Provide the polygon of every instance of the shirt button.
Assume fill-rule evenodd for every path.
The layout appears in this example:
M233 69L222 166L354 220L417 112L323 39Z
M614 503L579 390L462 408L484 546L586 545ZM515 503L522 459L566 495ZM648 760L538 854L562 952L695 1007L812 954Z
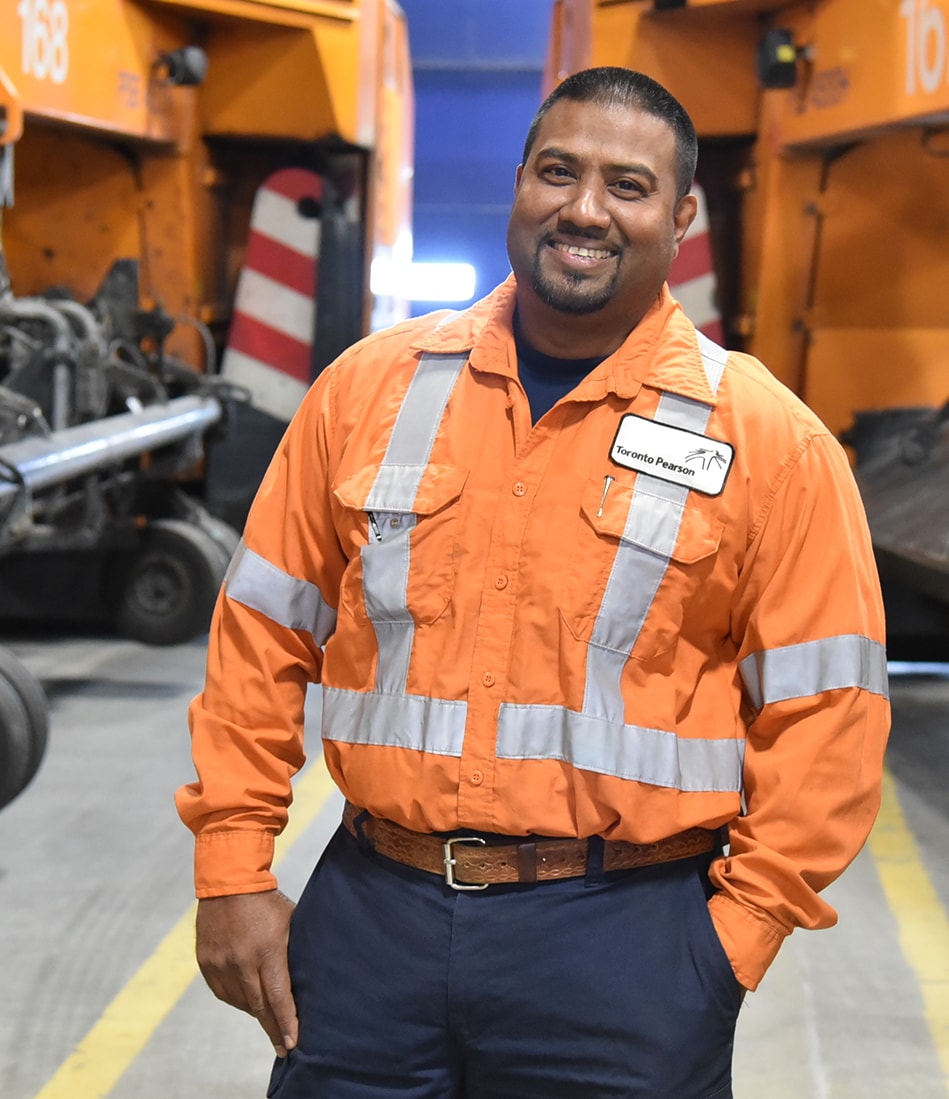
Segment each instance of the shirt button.
M512 489L514 495L518 497L522 497L526 494L527 490L526 486L521 482L515 482Z
M500 575L496 577L494 584L497 590L501 590L505 589L508 584L508 578L504 575Z
M495 682L495 677L494 673L489 672L485 672L482 677L482 682L484 686L489 687L493 686Z
M471 773L470 779L470 783L475 786L480 786L484 780L484 773L480 770L476 770Z

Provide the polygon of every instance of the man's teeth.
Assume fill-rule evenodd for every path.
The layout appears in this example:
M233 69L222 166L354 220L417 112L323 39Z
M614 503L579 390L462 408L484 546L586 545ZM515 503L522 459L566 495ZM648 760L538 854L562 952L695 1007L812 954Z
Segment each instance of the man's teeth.
M559 244L553 244L556 249L571 255L588 258L602 259L609 258L612 254L610 250L597 249Z

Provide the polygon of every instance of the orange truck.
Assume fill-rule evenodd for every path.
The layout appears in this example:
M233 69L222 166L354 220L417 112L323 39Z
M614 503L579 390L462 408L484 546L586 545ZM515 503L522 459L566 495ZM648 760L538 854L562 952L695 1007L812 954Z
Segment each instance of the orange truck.
M884 583L892 655L946 655L949 627L949 312L949 0L555 0L545 77L548 89L569 73L591 65L619 65L644 70L669 88L692 115L700 140L698 180L706 198L719 311L726 343L757 355L779 379L800 395L852 449Z
M310 380L347 344L406 313L405 302L371 292L370 274L374 261L397 267L411 257L413 94L406 25L402 10L390 0L0 0L0 496L0 619L105 617L120 633L154 644L177 643L204 631L239 528L273 447ZM38 685L10 654L0 652L0 806L26 786L42 755L46 716Z

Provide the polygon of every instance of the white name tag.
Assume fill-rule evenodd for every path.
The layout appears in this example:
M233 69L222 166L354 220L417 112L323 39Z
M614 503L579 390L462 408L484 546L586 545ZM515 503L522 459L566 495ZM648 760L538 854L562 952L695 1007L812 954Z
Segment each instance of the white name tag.
M610 453L610 458L618 465L713 496L721 494L734 457L734 447L729 444L692 431L656 422L634 414L625 414L621 420Z

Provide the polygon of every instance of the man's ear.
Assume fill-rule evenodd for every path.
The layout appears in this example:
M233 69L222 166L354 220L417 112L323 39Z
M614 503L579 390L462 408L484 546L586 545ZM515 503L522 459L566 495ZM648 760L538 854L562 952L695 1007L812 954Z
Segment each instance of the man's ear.
M515 195L519 187L523 171L523 164L519 164L516 169L515 178L515 185L514 189Z
M680 199L676 206L674 213L674 239L678 247L697 214L698 204L696 196L689 194Z

